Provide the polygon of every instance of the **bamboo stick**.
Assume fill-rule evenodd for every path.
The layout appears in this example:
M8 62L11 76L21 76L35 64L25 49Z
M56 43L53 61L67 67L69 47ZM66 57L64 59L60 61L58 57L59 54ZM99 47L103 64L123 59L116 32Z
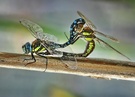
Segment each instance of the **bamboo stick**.
M128 80L135 81L135 62L122 61L116 60L103 59L95 58L77 58L77 62L78 68L74 70L67 67L66 66L59 58L48 57L48 61L47 70L45 71L46 66L45 62L46 62L45 58L40 58L42 57L36 56L36 58L37 62L31 64L25 65L28 62L26 61L23 62L23 60L26 58L31 58L31 56L29 55L17 54L1 52L0 55L0 67L5 68L12 68L17 69L32 70L39 71L44 72L42 71L48 72L59 73L70 74L82 76L86 76L94 78L98 78L113 79Z

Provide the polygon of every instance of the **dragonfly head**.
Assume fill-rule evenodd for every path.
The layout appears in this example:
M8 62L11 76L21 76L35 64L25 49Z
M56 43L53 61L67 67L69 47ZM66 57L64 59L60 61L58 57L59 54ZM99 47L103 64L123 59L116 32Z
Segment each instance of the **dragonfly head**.
M25 54L29 54L32 50L31 44L28 42L26 43L22 46L22 49Z
M77 21L75 28L76 33L77 32L81 32L85 23L85 20L81 18L78 18Z

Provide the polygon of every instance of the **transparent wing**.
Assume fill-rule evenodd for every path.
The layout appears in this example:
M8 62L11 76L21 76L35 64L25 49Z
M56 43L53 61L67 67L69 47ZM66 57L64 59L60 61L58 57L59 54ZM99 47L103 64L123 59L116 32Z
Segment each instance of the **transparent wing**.
M47 42L42 41L41 44L47 49L50 54L46 56L59 57L60 57L61 61L67 66L72 69L77 69L77 63L76 59L72 53L65 52L62 52L62 49L64 51L63 47L61 50L60 48L56 50L57 49L52 49L49 47L48 46L46 43ZM69 47L67 47L71 49L69 50L72 52L71 48ZM70 54L70 55L69 56L69 54Z
M75 56L74 56L72 48L69 46L68 47L67 46L65 50L63 49L61 50L60 51L64 50L63 51L63 55L61 58L62 62L67 65L70 69L77 69L77 61ZM66 37L68 41L69 39L65 32L64 33ZM64 51L66 51L69 50L70 52L71 53L65 52Z
M69 46L65 48L61 48L57 49L58 51L62 52L63 56L60 58L63 63L71 69L77 69L77 61L75 56L74 55L73 51L70 46ZM66 52L65 53L65 51L66 51Z
M117 39L111 36L106 35L98 31L96 31L96 26L87 18L79 11L77 11L78 15L85 20L87 26L88 26L93 30L95 34L98 34L107 38L111 39L112 41L119 42Z
M97 41L99 41L99 42L104 44L105 45L109 47L121 55L129 60L131 59L129 58L125 55L121 53L121 52L117 50L113 47L104 41L99 38L96 37Z
M98 34L105 37L110 39L115 42L119 43L118 39L115 38L111 36L107 35L104 34L98 31L94 31L95 34Z
M42 40L48 41L57 42L58 40L55 36L47 33L44 33L42 28L37 24L29 20L25 19L21 19L20 22L23 26L27 28L35 38Z
M44 44L40 43L45 47L46 47L46 48L50 54L46 56L59 57L60 57L61 61L67 66L71 69L77 69L77 63L76 59L73 54L66 52L62 52L62 51L58 49L59 50L52 50L48 47L46 46L48 45ZM69 56L69 54L70 54L70 55Z
M93 30L97 29L96 28L96 26L87 18L79 11L77 11L78 15L85 20L87 26L88 26Z
M72 53L64 52L63 53L63 57L62 55L61 59L64 64L66 64L66 66L67 66L71 69L77 69L77 62L76 58Z

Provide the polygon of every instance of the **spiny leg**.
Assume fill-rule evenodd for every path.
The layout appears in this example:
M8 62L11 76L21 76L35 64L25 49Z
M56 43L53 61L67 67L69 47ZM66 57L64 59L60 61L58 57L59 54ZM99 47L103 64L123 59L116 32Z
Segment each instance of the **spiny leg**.
M66 68L75 69L77 69L77 61L75 57L74 53L71 53L63 52L63 56L60 58L65 65Z
M48 58L45 56L42 55L48 55L48 52L41 52L36 54L39 55L41 57L45 58L46 60L46 67L44 71L46 71L48 63Z
M78 39L83 37L81 34L77 33L77 34L72 40L71 44L74 44Z
M27 60L33 60L33 62L26 63L25 66L27 66L29 64L35 63L36 61L35 57L34 56L32 51L31 53L31 57L33 58L28 59L24 59L23 62Z
M64 33L66 37L70 43L70 44L74 44L78 39L82 37L83 36L79 36L82 35L78 33L75 35L74 36L72 39L70 35L70 40L65 33Z

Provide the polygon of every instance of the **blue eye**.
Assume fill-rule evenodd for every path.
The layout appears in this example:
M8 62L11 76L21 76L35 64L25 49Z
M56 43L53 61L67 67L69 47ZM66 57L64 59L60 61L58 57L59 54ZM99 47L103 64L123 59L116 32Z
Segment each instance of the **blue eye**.
M28 42L22 46L23 52L26 54L30 53L32 51L31 44Z

